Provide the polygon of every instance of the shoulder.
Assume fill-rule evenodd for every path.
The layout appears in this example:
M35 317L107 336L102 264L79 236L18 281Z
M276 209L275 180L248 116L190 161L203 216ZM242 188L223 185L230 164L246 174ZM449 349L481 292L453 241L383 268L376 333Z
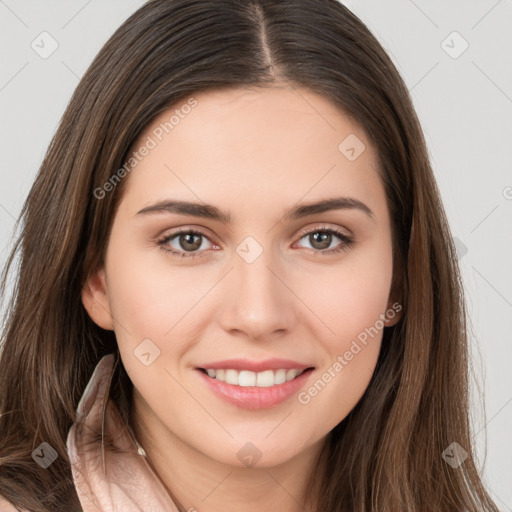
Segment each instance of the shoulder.
M0 497L0 512L18 512L18 511L11 503L1 496Z

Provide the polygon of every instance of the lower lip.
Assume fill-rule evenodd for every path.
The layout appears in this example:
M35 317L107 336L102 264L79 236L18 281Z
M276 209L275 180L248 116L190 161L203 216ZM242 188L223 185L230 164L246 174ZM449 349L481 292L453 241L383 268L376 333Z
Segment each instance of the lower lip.
M228 384L210 377L197 368L197 371L207 386L215 393L229 402L240 407L247 409L264 409L274 407L288 399L299 391L309 377L313 370L309 369L291 381L269 387L243 386L239 386Z

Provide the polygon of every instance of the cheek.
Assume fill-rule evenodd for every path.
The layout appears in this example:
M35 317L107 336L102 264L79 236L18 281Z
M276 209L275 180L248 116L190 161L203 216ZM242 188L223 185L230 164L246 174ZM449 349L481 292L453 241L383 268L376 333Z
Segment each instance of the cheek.
M298 398L299 402L308 412L309 418L322 418L322 426L325 431L329 431L345 419L358 403L367 389L372 377L378 358L381 339L381 335L377 335L366 347L358 341L344 352L340 351L330 364L321 370L311 384L300 392Z
M326 355L315 379L298 395L299 403L310 409L310 417L321 418L323 427L331 430L349 414L363 396L370 382L378 360L382 341L383 323L379 315L385 312L387 295L385 287L376 291L374 286L362 286L361 281L357 279L357 288L353 288L353 293L348 293L354 283L347 279L346 285L340 290L336 300L337 309L330 314L324 316L324 321L335 333L324 334L315 336Z
M375 242L363 250L347 253L346 258L337 266L326 266L315 271L314 280L302 278L301 295L310 308L324 326L322 331L317 331L317 338L323 341L330 355L347 350L352 340L376 325L379 331L383 327L380 315L384 314L387 308L392 276L392 254L390 245L383 239L381 243Z
M134 342L145 337L161 340L172 331L181 330L189 321L189 314L211 286L210 280L205 279L205 273L197 266L197 272L169 263L159 249L152 249L151 253L142 251L123 251L122 245L112 250L109 271L109 297L113 315L120 327L119 334L124 338L129 332Z
M376 244L373 250L361 251L347 257L336 272L329 268L315 274L315 287L309 289L306 301L321 321L316 323L320 326L313 335L327 356L315 380L309 388L305 389L299 401L309 407L308 404L317 409L318 415L326 418L326 423L332 428L347 416L363 395L372 377L379 355L384 325L382 317L386 313L392 275L392 255L390 247L384 244L380 246Z

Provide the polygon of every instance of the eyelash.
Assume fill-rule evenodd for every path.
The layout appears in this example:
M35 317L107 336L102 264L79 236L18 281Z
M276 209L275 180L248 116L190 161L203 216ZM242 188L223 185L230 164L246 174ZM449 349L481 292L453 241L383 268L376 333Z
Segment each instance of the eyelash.
M312 249L315 254L319 254L323 256L327 256L347 250L353 246L355 242L353 238L335 229L321 226L311 230L301 233L299 240L308 235L319 232L333 234L343 242L339 246L333 249L325 250ZM157 240L157 243L164 252L169 253L174 257L183 258L189 258L202 257L202 251L190 252L180 252L173 249L169 249L166 245L171 240L179 235L186 234L203 236L205 238L209 240L205 233L191 229L181 229L181 228L171 234Z

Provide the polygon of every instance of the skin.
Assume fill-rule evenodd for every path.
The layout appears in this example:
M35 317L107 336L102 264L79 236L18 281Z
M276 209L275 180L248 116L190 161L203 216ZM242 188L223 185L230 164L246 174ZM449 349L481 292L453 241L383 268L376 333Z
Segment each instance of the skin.
M295 396L271 409L247 410L224 401L204 386L195 369L201 362L242 357L259 360L280 356L316 366L303 389L310 387L346 351L359 334L378 320L393 304L391 285L393 272L391 227L385 192L378 173L377 156L364 131L329 100L308 90L279 85L269 88L206 92L194 95L198 103L131 172L113 222L104 266L90 277L81 297L90 316L101 328L114 330L124 365L134 385L134 413L137 437L165 485L185 508L208 512L231 510L279 510L287 512L301 511L304 486L329 431L344 419L364 394L376 365L382 337L382 329L306 406ZM231 223L171 213L136 215L142 208L168 198L212 204L231 215ZM373 211L374 219L357 209L333 210L296 220L283 220L284 214L298 203L306 203L345 195L362 201ZM156 241L179 228L195 228L205 233L196 258L179 258L166 253ZM324 245L301 232L323 226L339 230L355 239L355 244L342 252L325 255L319 253L344 244L336 235ZM350 161L337 148L349 134L355 134L367 147L356 160ZM160 356L147 367L133 354L135 348L147 337L159 348ZM264 250L254 262L248 264L235 250L247 236L253 237ZM247 442L253 443L262 455L256 466L247 468L236 455ZM178 105L158 116L134 144L136 150ZM185 254L188 242L177 236L166 245ZM396 324L399 315L384 325Z

